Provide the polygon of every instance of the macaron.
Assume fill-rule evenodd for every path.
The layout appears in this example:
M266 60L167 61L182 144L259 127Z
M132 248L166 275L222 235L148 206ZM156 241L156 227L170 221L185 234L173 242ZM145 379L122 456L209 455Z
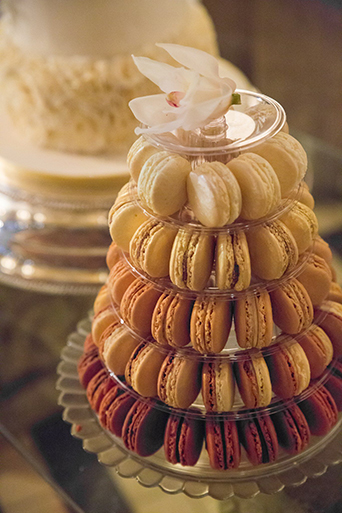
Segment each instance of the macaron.
M317 236L314 241L313 250L314 253L324 259L328 264L332 264L333 256L329 245L322 237L318 236Z
M118 320L118 316L111 304L105 308L97 312L92 321L92 325L91 330L93 340L95 345L99 346L100 339L102 334L109 325Z
M204 162L191 171L188 176L187 185L188 202L190 207L201 224L208 227L220 227L233 222L239 217L241 211L242 201L241 191L238 183L234 175L230 169L221 162L214 161L212 162Z
M131 284L124 293L120 306L121 315L124 321L141 337L146 337L150 335L151 331L151 321L153 312L156 304L161 294L161 290L157 289L151 282L146 282L138 278L131 283Z
M259 292L254 294L247 294L239 298L235 301L234 312L234 319L236 338L240 347L245 348L250 348L255 347L260 348L268 346L272 342L273 328L273 323L272 308L269 293L265 290L259 290Z
M254 153L243 153L236 158L232 159L227 165L236 178L241 190L242 200L242 205L240 217L247 220L253 220L261 218L268 215L279 205L281 198L281 192L279 180L274 170L267 160L260 156Z
M283 214L281 215L280 219L290 230L295 240L300 254L309 249L318 233L318 222L315 213L308 207L298 201L294 201L292 207Z
M314 324L307 331L296 339L303 349L309 362L310 368L311 380L320 377L332 360L333 356L333 347L329 338L322 328Z
M109 274L107 281L108 289L110 298L115 305L120 305L123 296L128 287L136 278L136 277L133 273L132 269L125 259L120 259L112 268Z
M307 357L303 349L299 343L285 335L281 335L276 339L277 345L275 350L265 358L269 370L273 392L279 397L283 399L288 399L298 395L306 389L309 385L311 375L310 372L310 365Z
M161 400L168 405L175 408L181 408L186 409L194 402L200 392L201 384L201 362L196 358L191 359L178 355L174 352L170 352L165 358L160 370L158 380L158 395Z
M86 337L84 342L83 351L85 353L97 347L94 343L91 333L89 333Z
M277 435L279 444L284 450L290 454L297 454L304 450L308 446L310 439L310 429L303 413L295 403L286 405L284 404L282 409L271 416Z
M161 216L169 216L177 212L183 207L187 200L187 178L191 170L191 165L189 161L177 154L173 154L166 151L159 151L148 158L142 168L138 178L138 195L144 205L153 212Z
M238 429L240 441L246 452L248 458L252 465L258 465L273 462L277 459L279 447L277 435L272 421L268 415L264 414L244 420L238 421Z
M122 438L125 445L128 449L144 457L152 455L163 445L165 429L168 418L168 414L157 407L156 401L152 400L146 401L136 400L126 416L122 429Z
M297 195L296 196L297 201L298 201L313 210L315 205L315 201L314 198L310 192L309 187L305 181L302 181L300 184Z
M323 384L328 390L333 398L336 404L338 411L342 411L342 363L336 360L330 367L330 374L328 380Z
M97 347L93 347L93 348L83 353L78 362L77 367L78 374L79 380L82 386L86 389L89 383L94 376L103 368L103 364L99 356Z
M129 245L132 237L141 224L149 218L146 215L139 205L131 199L124 202L115 202L109 212L108 222L109 224L109 231L112 239L119 248L125 252L129 252Z
M284 332L290 334L297 334L304 330L309 328L313 320L313 306L310 298L305 288L295 277L279 284L277 288L273 289L270 293L274 323Z
M107 416L109 409L111 405L119 395L123 393L123 389L119 385L119 384L115 381L111 389L107 391L101 402L98 413L99 422L104 428L109 429L107 426Z
M94 312L95 316L99 311L108 307L111 305L111 299L108 290L107 283L100 288L100 289L95 299L93 307Z
M271 402L272 394L272 389L269 371L263 356L258 353L246 353L244 357L233 363L233 368L236 381L242 400L247 408L254 408L266 406Z
M159 298L154 309L151 324L151 330L153 338L161 345L167 345L175 347L183 347L190 343L190 319L194 301L184 296L179 293L165 292Z
M335 282L331 282L330 285L329 291L327 297L328 300L331 301L342 304L342 290L341 286L337 283Z
M342 356L342 304L331 301L326 300L319 307L315 309L315 321L326 333L330 339L332 343L334 350L334 357Z
M215 254L215 268L216 286L221 290L233 289L239 291L246 289L250 285L251 277L251 264L246 234L242 231L234 231L229 233L220 232L217 239Z
M293 137L285 132L281 131L266 141L255 147L253 147L252 151L266 159L272 166L280 182L281 192L282 197L286 197L289 193L303 178L307 169L307 156L305 151L301 144Z
M152 344L150 343L140 343L132 353L127 363L125 371L125 378L127 383L139 394L144 397L153 397L157 395L157 390L158 378L161 367L165 358L165 353L161 351Z
M118 390L115 390L112 395L110 393L106 395L101 404L99 413L100 417L100 421L103 426L104 427L116 436L121 437L122 435L122 429L126 418L129 412L136 400L130 392L123 392L118 386Z
M204 363L202 371L202 393L203 401L206 411L211 412L223 412L230 411L234 403L235 389L235 382L231 363L225 359L215 359Z
M247 233L247 238L251 260L252 274L263 280L272 280L280 278L294 267L298 260L298 248L295 240L291 232L283 222L277 220L250 229Z
M196 418L198 411L194 409L190 409L185 415L173 414L169 416L166 426L164 438L164 447L165 457L168 462L174 464L180 463L183 466L192 466L196 464L200 456L202 450L205 430L205 424L203 419Z
M169 272L169 262L173 243L177 233L177 230L164 223L154 219L149 219L141 225L134 234L131 240L129 249L130 255L133 265L142 270L150 276L155 278L168 276Z
M231 327L232 311L232 303L229 299L216 296L210 296L200 295L195 301L191 315L190 326L190 336L192 345L195 350L201 353L218 353L222 351L227 342Z
M208 454L211 468L218 470L225 470L237 468L239 467L241 456L241 451L239 438L236 423L222 416L216 415L207 415L205 424L206 436L206 447Z
M213 236L204 232L181 229L177 233L171 252L169 273L171 281L179 288L185 288L196 291L200 291L204 289L207 284L212 271L214 258L215 240Z
M135 182L138 182L138 180L141 170L147 159L160 150L151 144L141 135L133 144L129 150L127 156L127 162L130 174Z
M92 377L87 386L87 398L90 405L92 409L96 412L98 412L102 401L107 392L114 386L116 382L113 379L109 374L107 369L102 368L96 375Z
M314 306L319 306L328 295L331 287L332 279L331 269L325 260L317 255L313 253L308 256L304 255L307 259L301 271L296 277L299 282L304 286Z
M328 390L323 385L303 401L298 402L298 405L304 414L309 425L311 434L317 436L325 436L336 423L338 416L338 412L335 401Z
M118 376L123 376L125 373L126 366L133 352L139 344L139 340L133 336L132 332L128 330L126 326L119 322L115 322L108 327L104 332L101 337L99 345L99 350L102 358L107 368Z
M106 256L106 263L109 270L122 258L122 250L118 247L116 243L112 241L108 249Z

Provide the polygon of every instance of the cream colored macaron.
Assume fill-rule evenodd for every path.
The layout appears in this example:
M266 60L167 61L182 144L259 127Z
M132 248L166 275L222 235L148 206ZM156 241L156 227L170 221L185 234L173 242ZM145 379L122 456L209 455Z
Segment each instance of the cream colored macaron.
M128 152L127 157L127 162L130 173L135 182L137 182L142 168L146 161L154 154L160 151L160 150L152 145L142 136L135 141Z
M112 239L120 249L127 252L129 251L129 247L132 236L141 224L148 219L141 208L133 201L128 201L126 202L116 202L111 209L109 213L108 223L109 225L109 231Z
M227 166L233 173L241 189L242 199L241 218L248 220L258 219L265 216L274 210L279 204L281 200L281 193L279 180L273 168L266 159L254 153L244 153L229 162Z
M220 227L234 222L241 213L242 199L240 187L233 173L222 162L214 161L212 162L206 162L198 166L189 174L187 182L188 200L190 206L198 220L205 226L210 227Z
M141 170L138 180L138 195L144 204L155 213L164 216L172 215L183 207L187 199L186 184L187 178L191 168L190 162L181 156L164 151L161 151L148 158Z
M307 169L307 156L305 151L301 144L292 136L284 132L279 132L278 134L252 149L252 152L261 156L267 160L273 167L278 177L280 184L282 197L287 196L292 189L303 179Z

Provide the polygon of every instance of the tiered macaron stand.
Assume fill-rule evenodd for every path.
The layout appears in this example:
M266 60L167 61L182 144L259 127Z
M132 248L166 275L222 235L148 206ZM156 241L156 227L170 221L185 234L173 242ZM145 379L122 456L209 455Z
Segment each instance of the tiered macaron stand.
M204 444L197 463L192 466L168 463L162 447L154 454L144 457L128 449L126 443L99 423L98 416L91 408L86 391L79 381L78 363L83 354L83 346L91 331L103 363L113 381L136 400L150 404L152 396L155 408L167 415L173 414L183 416L190 413L198 422L206 422L210 416L238 423L247 423L252 419L280 414L294 404L299 406L324 386L331 374L339 349L330 345L330 353L320 371L309 384L310 372L295 393L282 396L282 384L274 386L277 377L276 372L271 373L272 397L263 404L257 401L252 407L238 382L230 408L224 411L214 407L210 413L198 390L195 399L185 406L178 406L162 392L161 362L157 374L147 371L144 380L156 380L155 392L144 394L136 379L132 379L133 367L137 368L135 350L140 344L160 354L160 362L165 361L171 353L178 358L198 363L197 367L212 361L228 362L242 366L257 355L269 360L286 347L299 347L298 340L312 329L313 322L319 325L324 322L325 314L316 303L316 316L304 290L303 318L296 329L287 330L282 315L283 303L271 321L271 336L266 344L257 336L256 347L242 344L237 328L237 303L264 293L276 295L279 290L301 276L314 251L315 228L311 232L311 245L303 250L301 257L291 262L291 249L287 241L286 250L289 260L286 270L274 280L253 275L248 285L239 290L229 287L218 287L217 260L212 262L205 285L201 288L187 286L184 276L188 270L183 262L183 278L173 271L169 276L151 276L144 265L143 257L132 252L133 244L122 252L121 259L131 276L118 301L114 291L117 283L116 273L112 269L107 286L107 299L97 306L95 316L80 322L76 332L71 334L62 353L57 387L60 391L59 403L64 407L64 419L72 424L72 434L83 440L84 449L96 453L101 463L115 467L122 477L135 477L143 485L149 487L158 486L167 493L183 492L191 497L209 496L219 499L226 499L233 496L252 497L259 493L275 493L287 486L297 486L305 482L307 478L323 474L329 465L342 461L341 418L337 418L336 405L334 412L336 416L323 436L311 436L310 443L303 443L303 450L296 450L290 453L280 447L278 458L273 458L270 450L264 461L253 465L243 450L239 466L224 464L221 470L211 464ZM200 297L211 297L227 303L233 312L234 324L230 331L227 344L216 351L196 344L189 329L191 345L171 347L153 339L133 318L129 291L135 279L158 291L154 306L162 293L178 294L194 302ZM263 95L241 91L242 102L241 113L254 120L254 129L240 142L230 142L223 147L210 136L210 146L206 139L208 132L197 146L175 145L174 139L150 138L149 142L158 149L185 156L191 161L193 170L203 162L217 160L225 163L270 138L274 137L285 125L285 115L281 105ZM187 204L176 216L166 217L153 213L141 198L135 183L131 183L118 198L112 214L119 211L121 204L130 204L143 212L147 219L156 221L164 227L171 227L178 233L182 230L204 234L216 241L220 233L247 233L250 252L256 254L254 237L248 237L248 233L267 227L295 209L295 205L301 201L301 177L294 185L292 193L285 198L264 218L251 221L239 220L216 229L199 225ZM110 358L110 348L104 349L111 335L110 324L125 330L136 341L130 354L117 371L118 353ZM304 375L311 365L304 353ZM111 234L115 243L118 231L111 226ZM257 324L258 310L252 316L251 324ZM151 325L153 315L149 314L147 323ZM175 259L169 253L170 267ZM300 370L297 379L303 379Z

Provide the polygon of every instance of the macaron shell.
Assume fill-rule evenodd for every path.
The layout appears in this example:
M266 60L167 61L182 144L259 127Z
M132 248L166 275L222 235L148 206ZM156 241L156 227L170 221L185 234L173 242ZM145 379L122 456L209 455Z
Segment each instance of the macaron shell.
M121 260L116 264L114 265L109 274L107 282L108 284L108 289L111 299L116 305L120 305L123 296L128 287L136 278L136 277L133 273L131 268L125 260Z
M93 340L95 345L99 346L100 339L102 334L106 329L109 325L118 320L118 316L111 305L99 311L93 318L91 331Z
M325 436L337 422L338 414L337 408L334 400L328 390L323 386L315 391L316 392L306 399L298 403L306 418L309 425L311 434L317 436Z
M188 177L187 184L188 202L196 217L204 226L211 227L220 227L231 223L236 220L240 213L242 201L240 188L236 179L233 174L222 162L214 161L201 164L191 171Z
M105 394L105 392L109 390L112 379L109 377L107 369L103 368L97 373L92 377L87 386L87 398L89 403L91 407L94 411L98 412L101 402Z
M333 256L330 248L328 243L321 237L317 236L314 241L313 250L314 253L322 258L329 264L331 264L333 260Z
M166 355L151 344L147 344L141 343L133 352L126 366L125 373L126 382L131 385L134 390L143 397L153 397L157 395L157 385L159 372Z
M342 289L339 284L335 282L331 282L328 295L327 294L327 299L330 301L336 302L342 304Z
M284 214L280 218L283 223L289 228L297 244L299 254L301 254L311 246L318 233L318 222L315 214L310 208L297 201L295 201L292 207Z
M270 297L267 291L261 291L257 294L250 294L240 298L235 301L234 312L234 318L235 330L237 341L240 347L245 348L250 348L255 347L260 348L268 346L272 342L273 328L273 322L272 309Z
M335 362L330 368L331 373L328 379L324 384L324 385L328 390L333 398L336 404L338 411L342 411L342 364L339 362Z
M140 172L138 180L138 195L142 202L155 213L164 216L169 216L181 209L187 200L187 188L186 184L187 178L191 170L191 166L189 161L179 155L169 153L165 151L160 151L147 159Z
M294 278L282 283L276 288L270 292L273 316L274 323L284 332L290 334L297 334L304 330L309 328L313 320L313 306L310 298L305 288L297 279Z
M175 347L182 347L190 343L190 318L194 301L184 297L179 294L164 293L159 298L154 310L151 323L151 330L153 338L159 343L163 345L169 345Z
M170 260L170 267L169 272L171 281L178 287L183 288L188 288L195 291L200 291L204 289L208 282L213 266L215 241L213 236L196 231L185 230L181 229L178 232L173 245Z
M204 353L220 353L225 346L230 332L232 314L231 301L217 297L205 296L199 296L194 305L191 316L190 327L190 332L191 342L195 350Z
M179 463L184 466L192 466L196 464L200 456L201 451L202 451L204 435L204 421L199 419L193 418L188 414L184 417L180 428L178 440L178 447Z
M116 436L121 437L122 435L122 429L126 418L128 413L132 407L136 400L131 394L130 392L124 392L124 393L117 395L108 408L106 419L106 429L107 429Z
M135 452L140 456L149 456L156 452L161 447L163 443L166 424L168 418L168 414L156 408L155 401L145 402L137 400L130 409L126 417L122 430L122 438L125 445L128 449Z
M298 201L313 210L315 205L315 201L314 198L310 192L309 188L306 182L302 181L300 184L299 190L297 196L296 195L297 201Z
M236 231L232 233L219 233L217 240L215 261L216 283L217 287L222 290L233 289L240 291L245 289L250 285L251 277L251 264L246 234L242 231Z
M332 284L332 274L329 266L324 259L312 253L309 257L301 273L297 275L297 279L305 288L314 306L319 306L328 295Z
M124 326L121 324L116 327L116 329L103 341L102 357L108 369L113 372L118 376L121 376L125 374L125 369L131 355L139 343L139 340L133 336L131 332Z
M280 221L274 221L252 229L247 232L247 237L251 261L252 273L258 277L265 280L272 280L280 278L288 271L294 267L298 261L298 248L294 238L289 229Z
M310 430L305 417L301 410L295 403L290 406L284 406L284 409L271 416L273 422L276 430L279 444L284 450L290 454L297 454L306 448L310 440Z
M99 409L99 420L102 427L107 428L107 414L111 405L116 398L122 393L122 389L120 387L116 382L111 389L107 392L101 402Z
M203 402L207 412L225 412L231 410L234 402L235 390L235 382L231 363L220 359L204 363L202 373L202 392Z
M330 363L333 357L333 347L329 338L323 330L318 326L313 324L309 331L308 331L298 338L298 342L304 350L309 362L310 368L311 380L320 377Z
M232 421L227 420L223 417L215 416L208 416L206 419L206 447L208 454L211 467L218 470L224 470L236 468L239 466L241 453L238 433L236 423Z
M134 181L137 182L142 168L145 163L149 157L156 153L160 150L152 145L141 135L133 144L129 150L127 156L127 162L130 173Z
M272 394L272 389L269 370L263 357L258 355L250 356L246 355L244 359L234 363L233 367L237 385L242 399L246 407L251 408L266 406L271 402Z
M132 237L140 225L148 219L141 208L134 201L130 201L117 207L115 203L109 213L109 231L112 239L120 249L126 252L129 252L129 245Z
M307 167L307 156L301 144L292 136L284 132L280 132L265 142L253 148L253 152L265 158L270 163L279 179L282 197L286 197L289 193L304 177Z
M278 344L277 351L266 357L266 362L269 370L273 392L279 397L283 399L288 399L300 394L309 386L310 378L310 365L305 353L299 343L284 336L278 337Z
M77 367L78 372L79 380L82 386L86 389L91 379L103 368L103 364L99 357L98 350L95 346L94 348L85 353L83 353L78 362Z
M241 190L242 199L241 218L248 220L258 219L267 215L280 203L281 197L280 183L276 174L269 162L262 157L254 153L244 153L229 162L227 166L232 172L237 180Z
M331 301L324 301L320 307L315 310L315 319L317 323L326 333L330 339L332 343L334 350L334 357L342 356L342 304Z
M155 306L161 294L161 291L154 287L153 284L145 282L139 279L135 279L125 292L120 305L120 311L123 319L136 333L142 337L146 337L150 335L151 331L151 320Z
M155 278L168 276L169 270L169 263L172 247L177 231L165 224L154 219L145 222L140 226L134 234L131 240L129 249L132 262L135 266L141 269L150 276Z
M186 409L194 402L200 392L201 384L201 363L195 359L184 358L171 353L165 359L159 373L158 382L158 395L161 400L170 406L177 408L181 408Z
M108 307L111 303L111 300L108 291L107 283L100 288L100 289L95 299L93 309L94 309L94 313L95 315L101 310Z
M111 242L111 243L108 249L106 257L106 263L109 270L122 258L122 251L117 245L115 242Z

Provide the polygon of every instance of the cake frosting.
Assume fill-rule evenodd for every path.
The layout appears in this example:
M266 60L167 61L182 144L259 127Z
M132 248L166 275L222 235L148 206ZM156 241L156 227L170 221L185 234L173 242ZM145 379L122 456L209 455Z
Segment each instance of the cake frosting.
M95 2L88 0L11 0L3 2L0 39L0 79L2 86L2 99L15 127L24 138L39 146L64 151L89 154L122 152L131 144L136 121L126 105L133 97L156 93L155 86L139 73L131 58L131 53L137 52L155 59L165 58L163 50L155 46L155 42L173 42L202 49L213 54L218 54L215 32L212 22L204 7L196 0L136 0L122 1L102 0Z

